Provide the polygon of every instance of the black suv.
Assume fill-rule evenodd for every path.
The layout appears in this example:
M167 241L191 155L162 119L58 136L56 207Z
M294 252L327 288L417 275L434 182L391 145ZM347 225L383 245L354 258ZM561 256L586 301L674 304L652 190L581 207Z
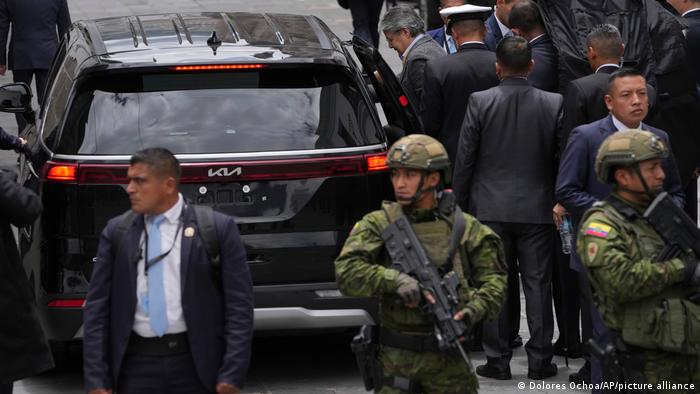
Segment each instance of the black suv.
M31 152L20 159L20 181L40 193L45 211L33 226L19 229L19 244L27 273L32 281L44 325L51 339L62 341L81 336L82 309L100 233L109 219L128 209L126 168L131 153L153 145L168 148L178 156L183 168L181 191L188 203L209 205L236 218L246 247L255 286L255 324L257 330L347 327L373 322L374 304L369 300L342 297L335 286L333 263L353 224L391 194L385 157L390 135L420 130L420 123L396 79L377 51L357 39L343 44L320 19L310 16L234 12L132 16L73 23L54 61L42 109L36 122L21 133L29 142ZM29 111L27 97L0 101L0 111ZM381 104L388 124L381 125L374 98ZM352 46L364 73L346 50ZM18 86L1 90L0 94L17 94Z

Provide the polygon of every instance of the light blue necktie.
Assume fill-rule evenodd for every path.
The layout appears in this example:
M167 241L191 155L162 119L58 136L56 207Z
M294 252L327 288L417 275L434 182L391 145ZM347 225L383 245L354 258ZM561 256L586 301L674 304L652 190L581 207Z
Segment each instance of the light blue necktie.
M452 36L447 35L446 38L446 40L448 48L448 52L449 54L453 54L457 52L457 51L454 39L453 40Z
M151 328L158 337L162 337L166 332L168 325L163 277L163 271L164 261L162 260L147 268L148 294L148 311ZM159 215L152 218L148 228L148 258L151 260L158 257L162 253L161 248L161 236L159 228L160 224L165 220L165 216Z

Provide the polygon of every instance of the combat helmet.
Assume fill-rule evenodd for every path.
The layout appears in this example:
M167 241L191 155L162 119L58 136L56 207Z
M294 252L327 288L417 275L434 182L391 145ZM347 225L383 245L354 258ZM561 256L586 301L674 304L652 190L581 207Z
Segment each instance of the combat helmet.
M390 169L403 168L422 170L421 180L415 193L410 199L406 199L400 198L399 201L409 201L413 204L419 200L424 192L435 191L442 186L435 188L423 189L426 173L436 171L441 173L441 182L443 187L449 185L451 181L451 175L449 157L444 147L440 142L429 136L422 134L411 134L400 139L393 144L387 155L387 164Z
M639 130L625 130L614 133L605 139L598 151L595 163L595 169L598 180L606 184L611 184L615 182L611 171L614 167L619 166L632 167L639 172L638 163L647 160L659 158L662 159L668 157L669 152L663 141L657 136L649 131ZM648 187L639 173L646 191Z
M427 171L429 172L436 171L441 172L442 180L444 185L449 185L451 181L451 175L449 158L447 152L442 144L434 138L424 134L411 134L400 139L392 145L387 155L387 164L389 168L407 168Z

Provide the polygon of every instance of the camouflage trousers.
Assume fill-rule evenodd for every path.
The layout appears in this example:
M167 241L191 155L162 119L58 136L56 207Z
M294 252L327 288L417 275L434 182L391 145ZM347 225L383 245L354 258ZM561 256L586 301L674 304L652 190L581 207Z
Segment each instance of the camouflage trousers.
M418 353L411 351L381 346L380 359L385 377L402 377L407 378L419 384L422 389L421 393L428 394L468 394L477 393L478 387L478 382L476 377L458 353L445 354L433 352ZM383 387L375 392L379 394L402 394L405 392L389 387Z
M698 360L700 356L696 355L685 355L667 352L648 350L642 350L641 355L644 360L644 375L646 379L646 383L653 386L651 393L667 393L671 394L692 393L696 393L700 392L700 372ZM683 389L671 386L674 384L693 384L694 388Z

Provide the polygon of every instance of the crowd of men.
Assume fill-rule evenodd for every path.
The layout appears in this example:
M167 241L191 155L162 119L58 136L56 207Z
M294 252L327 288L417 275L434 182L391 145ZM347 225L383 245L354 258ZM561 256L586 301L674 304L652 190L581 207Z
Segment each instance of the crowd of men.
M578 253L564 254L557 230L566 218L577 229L586 211L611 193L610 185L599 180L594 169L595 156L604 139L615 132L629 129L650 131L672 152L662 159L663 187L681 208L685 203L685 196L667 132L644 123L656 102L656 91L639 71L621 66L626 45L615 25L600 24L587 33L586 54L592 73L560 87L557 50L547 32L537 4L530 0L498 0L495 8L475 6L459 0L441 0L440 7L445 26L425 33L422 20L412 10L398 7L387 10L380 25L390 47L396 50L403 61L400 82L422 121L424 133L443 143L452 164L453 188L461 208L495 231L503 242L508 278L507 299L498 317L483 323L483 346L488 362L476 369L477 375L497 379L510 379L512 348L519 346L520 285L522 281L530 339L525 346L528 359L528 376L538 380L557 374L553 354L587 359L581 370L569 377L573 382L601 381L601 366L583 347L589 338L606 338L609 332L593 300L589 278ZM668 0L689 25L686 34L688 65L695 75L700 90L700 0ZM560 335L553 345L553 301Z

